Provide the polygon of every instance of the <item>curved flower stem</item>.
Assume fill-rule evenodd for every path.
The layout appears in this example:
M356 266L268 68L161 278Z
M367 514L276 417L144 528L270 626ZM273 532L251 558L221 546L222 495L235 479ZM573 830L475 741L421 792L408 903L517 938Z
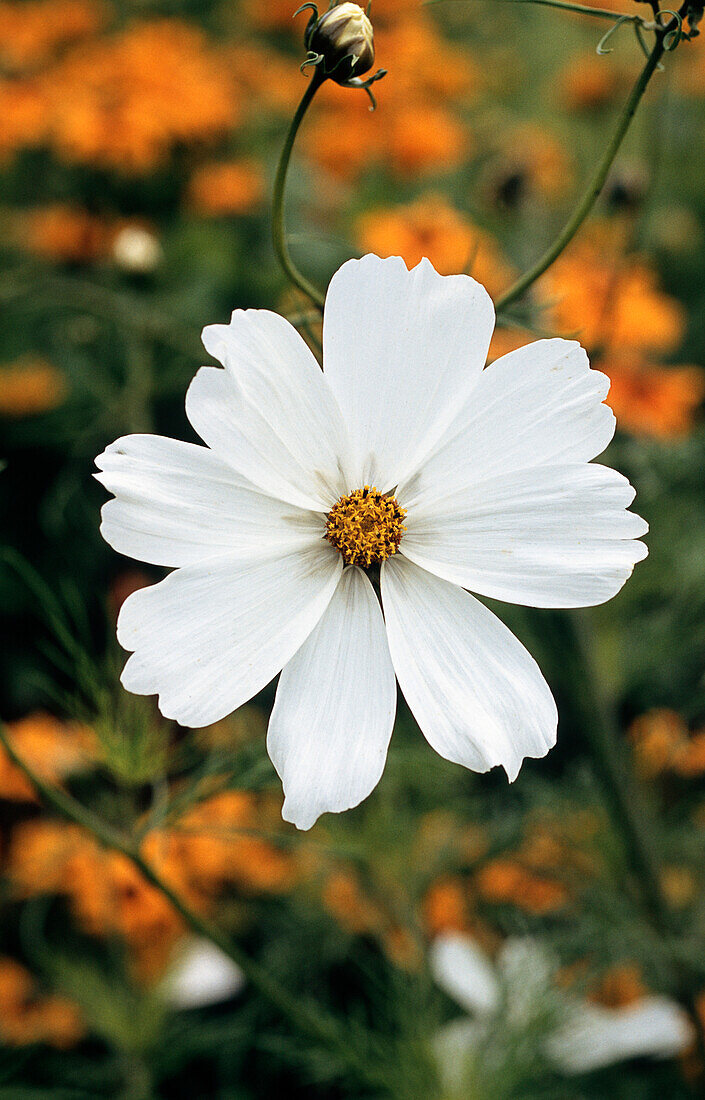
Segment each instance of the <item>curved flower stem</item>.
M659 31L653 48L626 102L614 133L580 202L561 232L543 256L498 299L496 306L498 313L522 295L554 262L570 242L591 211L601 192L620 146L647 86L665 51L663 31Z
M610 813L624 843L640 892L643 906L653 926L666 944L679 935L671 909L663 893L659 851L652 842L654 831L648 807L622 747L622 737L612 703L604 689L596 659L596 639L593 625L587 612L583 611L572 614L574 634L589 688L590 706L594 719L586 723L587 738L594 762L604 789ZM688 1014L692 1023L699 1060L701 1064L699 1083L703 1084L705 1073L705 1035L697 1004L698 978L687 971L681 958L671 952L671 961L677 980L678 998Z
M314 71L291 122L280 157L274 182L272 216L272 237L275 252L282 268L290 281L307 295L322 312L325 296L295 266L290 255L286 238L284 220L284 198L287 173L294 144L299 128L308 108L324 79L317 67Z
M591 16L616 22L623 18L627 21L641 24L645 21L638 15L625 14L609 9L593 7L578 3L567 2L567 0L506 0L510 3L528 3L573 12L578 14ZM448 0L424 0L424 6L431 6L439 3L448 2Z
M0 722L0 742L11 761L33 785L44 803L65 819L83 828L106 847L121 854L131 862L148 882L166 898L185 923L194 933L211 941L239 967L249 982L295 1029L328 1046L341 1046L337 1033L313 1007L292 996L273 979L264 968L239 949L228 936L206 918L189 907L185 902L143 857L137 844L100 818L66 792L47 783L17 754L8 737L4 725Z

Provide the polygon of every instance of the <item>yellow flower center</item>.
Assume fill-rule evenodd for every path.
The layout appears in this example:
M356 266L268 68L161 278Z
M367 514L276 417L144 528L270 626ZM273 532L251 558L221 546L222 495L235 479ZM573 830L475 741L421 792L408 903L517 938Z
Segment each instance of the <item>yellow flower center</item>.
M403 523L406 513L394 497L380 493L375 487L366 486L339 499L327 515L325 537L342 555L345 563L367 568L373 564L379 564L397 552L405 527Z

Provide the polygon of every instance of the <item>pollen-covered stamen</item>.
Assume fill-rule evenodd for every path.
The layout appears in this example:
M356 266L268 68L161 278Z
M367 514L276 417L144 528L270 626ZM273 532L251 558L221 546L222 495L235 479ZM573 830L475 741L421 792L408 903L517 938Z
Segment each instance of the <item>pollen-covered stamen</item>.
M374 487L366 486L339 499L327 515L325 538L341 553L346 564L358 565L365 568L382 562L397 552L405 527L403 523L406 513L394 497L382 494Z

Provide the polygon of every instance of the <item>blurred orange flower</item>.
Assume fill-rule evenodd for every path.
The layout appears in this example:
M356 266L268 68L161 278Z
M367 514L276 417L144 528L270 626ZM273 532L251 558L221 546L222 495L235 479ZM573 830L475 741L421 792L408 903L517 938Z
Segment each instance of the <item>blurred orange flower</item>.
M353 934L358 935L381 932L385 924L384 916L372 900L368 898L363 890L358 877L353 871L341 868L333 872L326 881L322 895L323 905L342 927Z
M363 252L375 252L379 256L401 255L409 266L414 266L425 256L442 275L467 271L485 285L491 294L496 294L511 281L512 271L501 255L498 245L491 236L453 208L441 196L427 195L407 205L382 208L365 213L357 221L356 240Z
M16 722L7 724L8 739L19 755L35 770L39 777L52 783L57 783L70 774L85 769L94 758L95 746L93 733L88 728L72 723L64 723L50 715L38 712ZM16 801L34 801L36 796L30 783L10 760L4 749L0 749L0 798Z
M451 931L463 932L468 930L468 902L467 891L461 879L457 876L446 876L435 881L428 889L423 900L424 927L430 939L438 934Z
M611 381L607 402L614 411L620 428L635 433L665 440L684 436L693 428L696 412L705 397L705 370L696 366L656 366L635 355L612 353L592 364L608 375Z
M55 261L79 263L90 263L109 254L115 232L114 225L80 208L61 203L56 204L31 210L26 213L21 234L22 243L31 251Z
M63 1050L73 1046L84 1036L84 1026L77 1007L64 998L40 993L33 975L17 962L9 958L0 958L0 1001L2 1008L0 1015L0 1038L9 1045L18 1047L43 1042Z
M0 116L4 120L0 129L0 162L8 160L19 149L36 147L46 138L46 109L45 96L35 80L0 79Z
M665 708L656 708L645 713L633 721L628 730L628 735L632 743L637 768L644 777L652 778L667 772L687 778L705 775L705 731L690 732L683 718L675 711Z
M238 215L250 213L260 205L264 196L265 186L262 168L256 161L244 159L233 161L204 164L194 172L189 183L188 196L191 205L198 214L209 216Z
M479 893L485 900L495 903L509 903L535 915L545 915L556 911L564 907L569 899L566 888L559 882L533 874L514 860L498 858L488 863L477 873L476 882Z
M55 50L77 39L95 34L105 24L108 13L106 5L96 0L30 0L23 2L0 2L0 61L5 69L16 71L27 69L47 60Z
M487 359L492 362L504 355L536 340L536 336L527 330L514 328L503 328L498 326L494 330Z
M273 831L277 822L274 813L274 805L246 791L227 791L206 800L183 815L173 829L171 840L180 846L182 861L192 881L208 894L227 884L234 884L247 893L277 893L288 889L294 884L295 868L290 856L256 834L269 825Z
M640 1000L647 995L649 991L644 982L641 971L637 964L627 962L623 962L612 967L602 975L599 981L589 992L587 999L610 1008L623 1008Z
M210 46L204 34L194 26L175 18L135 23L114 36L77 46L45 74L44 83L48 113L47 131L50 143L67 161L94 164L126 172L145 172L158 166L178 143L210 142L228 133L238 120L239 106L226 57Z
M61 405L66 397L67 387L65 378L61 371L45 360L31 356L25 356L13 363L0 366L0 416L11 417L20 417L47 412Z
M645 260L637 256L620 257L616 247L618 242L608 236L608 230L598 224L591 234L583 236L566 251L540 280L539 286L550 303L550 311L555 329L567 335L575 335L591 352L608 347L625 350L666 354L679 344L685 331L685 312L680 303L660 290L656 275Z
M557 93L560 105L569 110L593 110L603 107L613 100L620 87L620 80L613 64L606 63L604 58L582 53L570 57L557 78Z

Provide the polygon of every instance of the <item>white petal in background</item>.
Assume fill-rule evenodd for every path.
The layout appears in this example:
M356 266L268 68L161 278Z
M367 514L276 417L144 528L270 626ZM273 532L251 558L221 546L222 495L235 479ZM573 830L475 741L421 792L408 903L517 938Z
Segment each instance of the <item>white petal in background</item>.
M553 697L535 661L509 630L489 610L462 589L435 577L398 555L382 565L382 597L393 664L403 694L426 739L441 756L480 772L497 765L504 766L510 780L514 780L525 757L541 757L556 743L557 713Z
M244 987L244 976L235 963L210 941L201 938L191 940L186 944L167 978L164 989L165 998L171 1006L178 1009L190 1009L203 1007L230 999Z
M684 1053L693 1041L692 1028L683 1010L675 1003L665 998L653 996L644 998L624 1008L614 1009L586 1004L576 1008L566 1023L549 1041L547 1050L554 1063L565 1073L583 1073L602 1068L630 1058L648 1056L668 1058Z
M499 476L461 491L446 490L446 496L409 507L401 553L424 568L477 593L519 604L542 607L578 607L596 605L614 596L629 577L636 562L647 556L647 546L634 540L649 529L644 520L626 510L636 492L620 473L598 464L584 463L557 467L544 466ZM399 492L400 504L409 506L403 493Z
M323 540L314 548L296 551L276 559L245 562L223 558L208 564L180 568L158 584L133 593L124 603L118 619L118 639L123 648L134 651L123 671L122 682L126 689L137 694L158 694L161 713L185 726L202 727L226 716L267 685L295 653L321 617L335 589L342 570L342 558Z
M537 341L499 359L484 370L467 403L424 466L404 491L408 504L424 507L450 489L458 493L490 478L535 466L584 463L600 454L611 441L615 428L615 416L604 402L609 388L609 378L590 368L586 352L574 341L554 339Z
M474 1015L486 1015L494 1013L498 1009L500 1001L500 989L493 963L471 937L458 933L448 933L436 937L430 949L429 961L431 973L437 984L464 1009Z
M380 607L367 577L357 568L347 568L319 624L281 674L267 738L268 752L283 783L285 797L283 816L303 830L310 828L321 813L342 811L357 805L375 788L383 772L396 709L396 685Z
M322 522L320 515L281 502L247 487L232 469L207 448L158 436L134 435L118 439L95 461L102 472L94 476L117 498L103 505L101 532L106 541L118 552L144 562L171 567L188 565L222 555L283 553L298 546L310 545L321 538Z
M485 288L466 275L441 277L425 259L410 272L399 256L383 260L370 255L346 262L332 278L326 298L323 330L324 370L346 420L357 459L354 471L358 484L372 483L385 492L411 473L443 433L480 377L494 325L494 308Z

